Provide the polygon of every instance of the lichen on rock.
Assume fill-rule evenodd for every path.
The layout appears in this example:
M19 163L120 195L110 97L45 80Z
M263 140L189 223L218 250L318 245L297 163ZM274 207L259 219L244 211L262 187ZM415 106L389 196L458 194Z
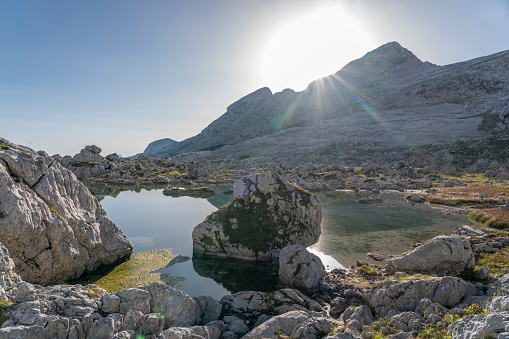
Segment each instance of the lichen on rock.
M318 241L322 214L319 199L315 196L304 190L287 182L283 177L274 173L260 173L251 175L237 181L234 185L234 198L232 202L208 216L206 220L194 228L193 235L193 246L195 253L224 257L264 261L277 260L281 249L288 245L297 244L308 246Z

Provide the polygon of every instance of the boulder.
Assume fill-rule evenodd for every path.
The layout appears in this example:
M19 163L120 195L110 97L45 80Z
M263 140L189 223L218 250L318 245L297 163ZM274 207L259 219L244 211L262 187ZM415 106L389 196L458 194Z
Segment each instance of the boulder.
M452 338L459 339L474 339L487 338L487 335L506 331L509 327L509 312L502 312L500 313L490 313L486 314L470 315L456 321L449 326L449 330ZM502 334L497 338L507 338L506 334Z
M73 161L77 163L89 163L93 162L98 163L102 162L105 159L100 154L102 150L100 147L93 145L88 145L77 154L73 157Z
M326 274L325 268L319 257L309 252L303 245L297 244L285 247L280 253L279 258L279 281L281 285L295 288L303 290L307 292L316 292L319 290L320 284Z
M389 279L373 285L369 294L368 299L370 306L378 316L385 317L393 311L402 312L408 311L415 312L423 312L422 309L426 309L424 305L419 306L423 299L428 299L432 302L447 307L451 307L457 305L466 295L482 295L484 291L478 289L473 283L467 282L460 278L454 277L440 277L436 278L413 280L405 280Z
M281 314L292 311L299 310L304 310L323 311L322 307L317 303L297 290L291 289L281 289L271 293L250 291L244 291L231 295L224 296L221 300L224 315L232 315L247 319L257 318L263 315L268 315Z
M47 285L66 281L80 276L85 272L90 272L102 264L110 264L132 253L132 245L122 232L107 216L97 199L91 195L89 191L73 174L51 158L44 152L37 153L28 148L11 143L4 139L0 139L0 144L4 145L0 150L0 239L8 250L16 266L16 271L25 281Z
M296 244L308 246L317 242L321 231L320 224L322 215L320 202L317 197L302 189L289 183L280 175L273 173L254 174L239 180L234 185L234 199L230 204L221 208L209 216L193 230L193 247L195 253L201 254L250 260L269 261L278 259L280 251L286 246Z
M320 338L332 333L335 328L339 328L342 323L322 313L301 311L292 311L274 317L259 325L242 337L242 339L259 338L272 338L288 336L294 339L313 338Z
M387 260L385 268L388 272L393 273L399 271L414 273L434 274L443 276L448 275L458 275L468 268L473 268L475 264L475 259L469 241L461 237L455 236L446 236L440 235L426 242L420 246L400 257Z

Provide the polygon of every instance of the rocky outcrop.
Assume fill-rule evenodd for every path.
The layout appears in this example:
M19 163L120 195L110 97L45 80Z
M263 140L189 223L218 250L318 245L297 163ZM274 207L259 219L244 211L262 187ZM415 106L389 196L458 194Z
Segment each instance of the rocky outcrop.
M252 174L235 182L234 187L234 199L230 204L213 213L193 230L193 246L195 253L209 255L261 261L278 260L280 249L292 244L299 244L307 246L317 242L320 234L321 206L317 197L297 187L290 184L280 175L274 173Z
M11 289L21 282L20 278L15 272L15 265L13 261L9 256L9 253L6 247L0 242L0 301L5 294L7 290Z
M96 198L92 196L88 190L71 172L64 168L56 161L43 152L35 152L28 148L11 143L4 139L0 139L1 148L0 157L0 239L7 248L16 266L16 271L25 281L43 284L59 283L79 276L86 272L90 272L102 264L110 264L132 253L132 245L126 237L108 217Z
M279 281L281 285L301 289L308 292L317 292L326 273L325 268L319 257L311 253L301 244L286 246L280 253L279 258Z
M244 336L242 339L259 338L282 338L286 336L297 339L312 338L321 338L332 332L337 327L343 325L340 322L322 313L301 311L292 311L287 313L274 317L260 325Z
M196 159L208 158L213 159L238 158L244 156L282 158L326 163L351 162L359 165L368 160L398 161L418 157L424 166L440 167L447 171L455 171L455 167L472 167L472 172L478 172L480 168L489 169L482 164L497 159L507 151L509 118L506 94L509 90L507 51L455 64L440 66L419 60L414 54L395 42L390 42L351 62L335 74L312 82L305 91L297 92L289 89L274 94L267 88L262 88L242 98L227 108L226 112L197 135L170 147L166 153L160 152L157 156L183 156ZM406 148L407 143L413 145L412 151Z
M381 317L386 317L394 315L394 312L415 311L423 299L428 299L441 305L447 307L451 307L457 305L466 295L483 295L482 284L480 289L474 284L457 277L443 277L441 278L431 278L427 280L422 279L416 280L401 280L391 279L375 284L371 289L369 296L369 303L375 314Z
M475 260L469 241L461 237L455 236L445 236L441 235L434 238L400 257L387 260L386 266L386 270L393 273L397 271L442 275L458 275L468 268L474 268Z

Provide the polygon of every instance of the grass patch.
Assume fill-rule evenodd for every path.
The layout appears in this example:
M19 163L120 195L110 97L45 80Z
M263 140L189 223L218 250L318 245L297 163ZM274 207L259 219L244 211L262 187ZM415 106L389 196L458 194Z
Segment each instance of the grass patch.
M153 282L165 282L161 273L149 273L155 270L170 266L180 260L176 258L183 258L178 255L173 255L169 249L158 249L145 252L140 252L132 254L130 259L116 266L106 275L91 275L81 278L82 282L87 284L92 283L110 292L114 292L128 288L135 288L149 284Z
M488 272L492 275L495 275L500 273L503 274L507 273L509 270L509 252L504 250L496 253L485 253L484 258L478 257L479 265L475 267L478 268L485 266L488 268Z
M2 298L0 300L0 328L2 325L8 318L5 314L7 308L10 304L11 303L7 300Z
M363 265L357 268L358 271L363 273L367 275L377 275L377 272L372 268L367 265Z
M474 211L469 214L469 218L474 221L481 223L487 226L500 229L509 228L509 210L495 209L485 209L479 210Z

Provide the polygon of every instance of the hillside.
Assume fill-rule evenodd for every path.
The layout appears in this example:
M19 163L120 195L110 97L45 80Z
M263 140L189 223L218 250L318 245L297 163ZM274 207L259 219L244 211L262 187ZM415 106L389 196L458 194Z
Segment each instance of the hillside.
M267 88L262 88L242 98L228 107L226 112L197 135L178 143L170 140L167 146L163 140L152 143L158 143L157 151L143 152L151 157L170 156L209 158L266 157L307 161L361 163L368 160L379 161L411 160L423 163L444 161L455 164L472 165L477 161L505 161L509 152L509 51L445 66L439 66L419 60L415 55L395 42L390 42L351 62L335 74L312 82L305 91L298 92L288 89L274 94Z

